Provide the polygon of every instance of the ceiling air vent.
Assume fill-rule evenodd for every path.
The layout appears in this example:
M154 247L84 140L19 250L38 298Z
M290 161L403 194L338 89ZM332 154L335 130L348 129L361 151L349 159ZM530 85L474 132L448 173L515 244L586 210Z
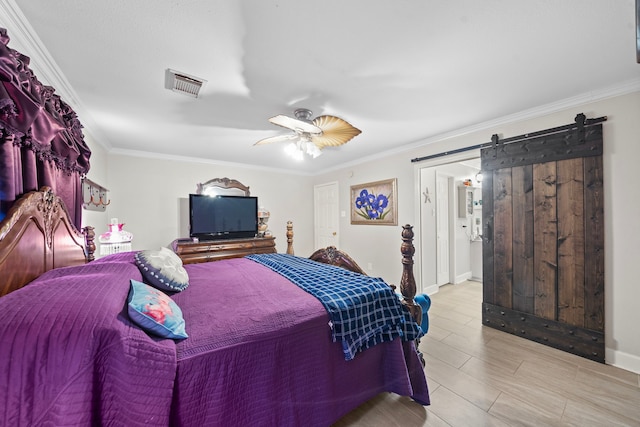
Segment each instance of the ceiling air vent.
M200 91L206 83L207 81L181 72L170 69L167 69L165 75L165 88L169 89L175 92L180 93L197 98Z

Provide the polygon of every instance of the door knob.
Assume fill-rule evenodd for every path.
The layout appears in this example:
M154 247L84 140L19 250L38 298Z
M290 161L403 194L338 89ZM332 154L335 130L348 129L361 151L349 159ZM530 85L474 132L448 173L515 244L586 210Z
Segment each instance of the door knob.
M333 236L337 236L335 235L338 233L334 232L332 234Z

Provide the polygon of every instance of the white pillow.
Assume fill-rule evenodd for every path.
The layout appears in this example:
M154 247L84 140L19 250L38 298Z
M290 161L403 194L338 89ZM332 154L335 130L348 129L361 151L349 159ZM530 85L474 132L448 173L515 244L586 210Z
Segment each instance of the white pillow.
M179 292L187 288L189 284L188 274L184 268L181 260L178 255L168 248L163 247L158 250L145 250L137 252L134 256L137 264L144 278L153 286L162 290L174 292Z

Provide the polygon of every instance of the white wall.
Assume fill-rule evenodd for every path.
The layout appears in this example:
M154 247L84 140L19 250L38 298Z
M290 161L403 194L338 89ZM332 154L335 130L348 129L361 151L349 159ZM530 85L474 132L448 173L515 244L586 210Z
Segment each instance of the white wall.
M103 146L95 142L91 134L85 132L84 138L85 142L91 150L90 165L90 170L86 177L103 187L108 188L107 184L108 178L107 174L108 156L106 151ZM106 226L108 219L107 211L102 212L82 209L82 226L94 226L96 234L96 245L98 236ZM96 256L99 251L96 247Z
M196 192L196 185L214 178L229 177L249 186L251 195L258 197L259 203L270 211L269 228L275 237L278 252L286 252L286 221L291 220L294 226L294 248L297 253L310 255L313 251L313 189L310 177L296 176L265 170L259 170L229 165L185 161L178 159L146 158L120 154L109 154L108 167L108 187L111 203L107 209L108 218L116 217L125 224L124 229L134 234L132 249L137 250L165 246L175 239L181 237L188 237L188 229L181 225L189 222L182 215L186 214L181 208L188 199L188 194ZM96 228L98 235L106 230L106 224Z
M640 339L636 325L640 324L640 286L636 285L638 275L636 246L640 240L640 222L635 219L640 210L640 191L635 190L640 152L640 92L629 94L588 103L535 118L510 122L472 131L461 130L460 135L434 141L409 151L388 155L383 158L325 173L314 178L314 184L338 180L340 188L340 210L349 210L349 185L398 177L398 208L399 224L409 223L418 226L421 191L418 187L420 163L412 164L411 159L463 147L489 142L492 134L496 133L504 138L571 123L577 114L582 112L589 118L608 116L604 125L605 257L605 326L607 362L640 373ZM350 225L348 216L340 219L340 246L353 256L362 265L372 261L374 267L372 273L394 283L399 283L401 272L399 260L400 227ZM421 275L425 278L432 278L432 272L428 271ZM416 265L416 277L420 276L421 265ZM434 165L425 161L424 166ZM415 259L421 259L418 252Z
M415 257L416 266L415 270L421 271L421 289L425 292L437 292L437 269L436 264L437 250L436 237L437 221L436 167L430 167L420 169L418 186L420 193L420 199L418 205L418 209L419 219L416 217L416 223L421 225L416 231L415 245L419 246L420 251L418 251ZM420 268L426 265L432 265L432 268Z

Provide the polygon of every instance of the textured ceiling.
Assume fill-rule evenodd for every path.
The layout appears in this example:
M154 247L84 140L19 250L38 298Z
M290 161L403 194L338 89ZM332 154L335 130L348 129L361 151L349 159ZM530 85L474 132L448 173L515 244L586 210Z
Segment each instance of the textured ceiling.
M332 0L317 2L294 0L220 0L216 1L100 0L6 0L28 31L55 61L49 65L70 85L57 91L78 111L87 131L109 150L125 150L256 165L302 173L316 173L429 141L435 136L497 120L511 114L596 96L640 87L640 65L636 63L634 0L438 0ZM338 115L363 131L343 147L325 149L323 156L298 163L283 155L284 144L254 147L255 141L288 131L268 123L268 118L278 114L292 115L296 107L310 108L315 114ZM195 99L164 89L164 73L167 67L208 80L199 98ZM31 63L36 71L41 64Z

